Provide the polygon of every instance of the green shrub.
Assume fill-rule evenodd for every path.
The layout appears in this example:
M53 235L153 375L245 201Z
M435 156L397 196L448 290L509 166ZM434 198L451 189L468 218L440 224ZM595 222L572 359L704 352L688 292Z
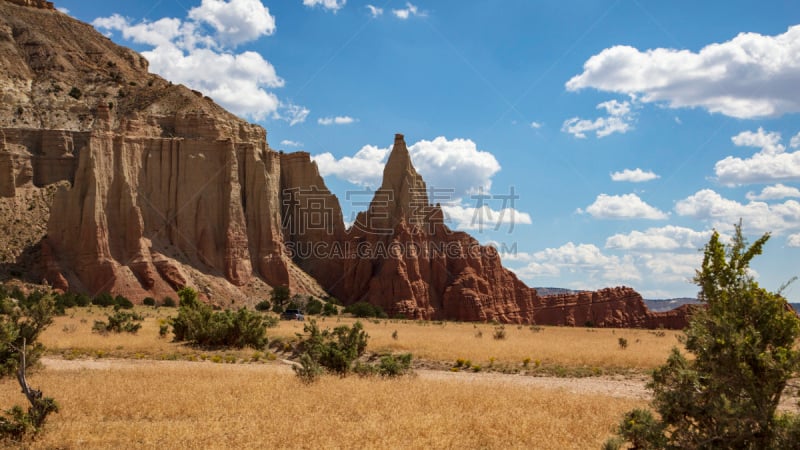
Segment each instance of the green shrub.
M388 316L380 306L374 305L364 301L361 301L345 307L344 312L349 313L358 318L368 318L372 317L381 318L388 318Z
M146 297L143 299L143 303L144 305L153 307L156 306L156 300L152 297Z
M241 348L247 346L255 348L262 348L267 344L266 333L266 328L271 321L260 314L241 308L236 311L227 310L223 311L213 311L211 307L199 301L196 292L189 287L179 290L180 306L178 316L172 319L173 333L176 341L187 341L205 347L232 347Z
M171 297L167 296L163 298L162 302L162 306L167 307L176 307L176 303L174 299Z
M77 100L81 98L82 97L82 93L80 89L76 87L72 87L68 94L70 96Z
M627 339L623 337L619 337L618 340L618 345L620 349L625 350L628 346L628 341Z
M634 410L624 416L618 435L638 448L797 448L800 435L800 417L790 414L776 416L776 409L784 389L800 368L800 350L795 346L800 333L800 320L781 295L762 289L749 273L749 263L761 250L769 238L767 233L749 247L743 236L740 223L735 228L735 233L730 246L723 245L716 230L705 247L702 268L696 272L694 281L701 289L699 297L703 305L694 309L682 341L693 358L687 358L675 347L666 363L654 371L648 387L654 391L652 405L660 419L654 419L650 413Z
M411 370L412 354L410 353L404 353L406 354L394 355L387 355L381 357L377 368L380 375L387 377L395 377L405 375Z
M315 298L312 298L307 302L305 310L306 314L311 315L318 315L322 313L323 307L323 303L319 300Z
M317 361L307 353L303 353L300 357L298 365L293 366L293 370L301 381L308 384L315 382L325 372Z
M308 335L299 345L300 351L308 355L321 366L331 372L341 375L345 375L351 371L354 363L366 350L368 336L360 322L355 322L352 327L344 325L337 327L332 330L327 329L320 332L315 320L312 320L304 326L304 331Z
M339 310L338 309L335 305L334 303L325 303L323 306L322 315L325 316L334 316L339 314Z
M289 300L291 294L289 287L285 286L275 286L271 294L271 301L273 305L277 305L283 307L285 303Z
M95 321L93 328L92 327L93 332L105 334L110 332L119 333L125 332L135 334L141 327L141 322L143 321L143 317L135 312L115 311L115 313L107 316L107 322L101 321Z
M272 306L269 300L262 300L255 305L255 309L258 311L265 312L270 310Z
M114 299L114 305L116 308L127 309L132 309L134 305L133 304L130 300L125 297L121 295L117 295Z
M91 304L98 306L112 306L115 304L114 297L112 297L110 293L106 292L102 292L94 297Z

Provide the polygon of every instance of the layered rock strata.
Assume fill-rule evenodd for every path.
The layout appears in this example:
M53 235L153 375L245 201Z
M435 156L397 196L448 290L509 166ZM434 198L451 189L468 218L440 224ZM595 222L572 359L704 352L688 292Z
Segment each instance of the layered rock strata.
M397 135L380 188L350 229L346 229L338 200L330 193L309 153L281 154L268 147L265 129L237 118L200 93L148 73L148 62L135 52L116 45L89 26L53 9L52 3L39 0L0 0L0 210L7 212L0 220L5 247L0 263L36 272L54 287L96 294L105 290L140 301L146 296L163 297L186 285L196 287L207 300L226 305L231 301L254 302L268 295L270 286L287 285L292 291L322 296L329 292L347 303L366 301L384 308L389 314L411 318L601 326L680 327L685 321L685 311L654 315L645 308L640 296L627 287L565 296L541 297L502 266L498 253L465 233L448 229L440 206L430 204L424 180L415 170L402 135Z

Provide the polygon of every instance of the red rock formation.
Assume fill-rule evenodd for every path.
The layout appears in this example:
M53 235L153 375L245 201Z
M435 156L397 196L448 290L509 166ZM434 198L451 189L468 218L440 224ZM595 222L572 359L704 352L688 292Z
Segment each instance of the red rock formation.
M344 246L345 256L341 257L335 283L324 285L346 303L366 301L384 308L389 314L421 319L444 319L470 321L498 320L504 322L522 323L531 320L534 294L511 272L502 267L498 254L493 248L482 246L466 233L452 231L443 224L443 214L440 207L429 204L425 183L413 167L403 136L398 134L384 172L381 188L377 190L368 210L359 214L354 224L348 232Z
M141 300L145 295L162 297L190 284L213 301L245 300L247 293L264 285L288 285L293 291L325 295L318 283L347 303L364 300L383 307L388 313L412 318L568 325L629 326L682 326L685 312L654 314L646 310L640 296L628 287L566 296L540 297L503 266L495 249L484 247L466 233L453 231L444 225L441 207L430 204L422 177L414 169L402 135L397 135L380 187L369 206L346 232L338 200L328 191L308 153L278 154L268 147L265 130L235 117L201 94L147 73L148 62L135 52L116 45L90 27L52 9L51 3L39 0L0 0L0 91L0 203L33 205L39 223L48 214L47 236L37 229L41 274L55 287L94 293L108 291ZM59 190L50 207L47 192L55 191L54 183L72 184ZM27 249L14 248L2 254L15 258ZM31 235L14 241L30 246Z
M647 308L641 295L630 287L617 287L594 291L539 297L535 301L534 320L537 324L548 325L587 326L629 328L656 328L660 327L674 329L684 328L687 324L689 308L687 307L659 313L653 312Z

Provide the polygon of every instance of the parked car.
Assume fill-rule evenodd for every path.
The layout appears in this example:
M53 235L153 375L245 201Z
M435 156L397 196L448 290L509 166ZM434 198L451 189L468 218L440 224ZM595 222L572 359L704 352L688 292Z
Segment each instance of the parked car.
M281 315L281 320L293 320L304 321L304 314L298 309L286 309Z

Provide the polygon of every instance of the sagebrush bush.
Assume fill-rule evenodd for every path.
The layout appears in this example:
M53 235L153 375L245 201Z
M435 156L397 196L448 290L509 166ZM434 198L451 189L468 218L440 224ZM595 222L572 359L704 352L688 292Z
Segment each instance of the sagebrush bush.
M388 316L380 306L374 305L364 301L360 301L348 306L344 308L344 313L349 313L358 318L388 318Z
M410 353L404 353L406 354L394 355L386 355L381 357L377 369L378 373L383 376L390 377L395 377L405 375L411 370L412 354Z
M126 332L136 334L141 327L141 322L143 321L143 317L135 312L115 311L114 313L107 316L107 321L95 321L92 331L104 334L111 332L118 333Z
M319 300L315 298L311 298L307 303L305 309L305 313L309 315L318 315L322 313L323 309L323 303Z
M265 312L270 310L272 306L269 300L262 300L255 305L255 309L258 311Z
M176 341L187 341L203 347L252 347L258 349L262 348L267 344L266 331L267 326L273 326L278 322L272 318L268 318L258 313L252 312L243 307L238 310L213 311L211 307L198 300L196 291L188 287L179 290L180 304L178 316L172 319L173 333Z

